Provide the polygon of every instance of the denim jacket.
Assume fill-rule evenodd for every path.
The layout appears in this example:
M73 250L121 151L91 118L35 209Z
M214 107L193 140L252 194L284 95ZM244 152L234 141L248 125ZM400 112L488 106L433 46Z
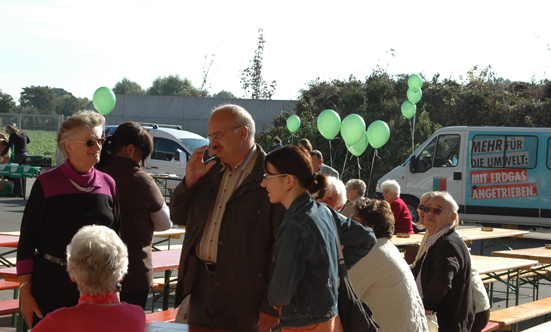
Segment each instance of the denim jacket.
M371 228L365 227L354 221L344 217L322 203L314 202L307 192L295 199L287 211L277 234L275 254L275 268L271 281L268 296L270 304L277 307L281 307L280 320L281 327L292 327L307 326L323 322L334 318L338 313L337 303L338 297L338 243L334 220L336 220L341 242L344 247L343 251L346 267L349 269L363 257L367 255L376 242L376 238Z

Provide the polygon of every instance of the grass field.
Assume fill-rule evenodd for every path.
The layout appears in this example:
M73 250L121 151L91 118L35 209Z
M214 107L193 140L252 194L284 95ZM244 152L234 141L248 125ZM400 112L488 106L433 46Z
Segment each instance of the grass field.
M57 146L56 137L57 133L54 131L28 130L30 131L25 130L25 132L28 136L31 142L28 145L28 156L35 156L52 157L52 165L56 165L56 159L55 161Z

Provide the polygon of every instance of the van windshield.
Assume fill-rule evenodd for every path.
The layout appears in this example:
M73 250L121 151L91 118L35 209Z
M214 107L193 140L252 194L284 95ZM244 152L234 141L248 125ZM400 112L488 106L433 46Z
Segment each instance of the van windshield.
M179 140L181 141L180 142L189 149L190 153L193 153L195 149L196 149L209 144L207 140L205 139L196 139L184 138Z

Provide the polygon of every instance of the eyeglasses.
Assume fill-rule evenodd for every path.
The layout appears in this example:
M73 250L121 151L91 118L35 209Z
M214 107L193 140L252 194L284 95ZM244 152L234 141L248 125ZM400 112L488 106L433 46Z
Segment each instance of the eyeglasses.
M290 174L283 174L269 175L263 174L263 179L266 180L273 178L278 177L288 176Z
M229 131L234 130L245 125L239 125L225 131L220 131L207 136L207 139L209 143L213 141L214 140L219 140L225 133Z
M83 143L84 143L89 147L93 147L97 141L97 143L100 147L101 146L104 144L105 140L104 138L99 138L101 139L91 139L87 141L77 141Z
M423 211L425 207L425 205L423 204L419 204L417 209L420 211Z
M435 215L440 215L443 211L454 212L450 210L445 210L435 207L437 208L433 208L426 206L423 209L424 212L426 213L430 213L431 209Z

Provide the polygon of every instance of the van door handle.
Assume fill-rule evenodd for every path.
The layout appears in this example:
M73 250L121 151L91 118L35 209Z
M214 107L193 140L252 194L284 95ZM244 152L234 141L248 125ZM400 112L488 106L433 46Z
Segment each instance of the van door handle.
M462 180L462 173L460 172L454 172L453 177L454 180Z
M149 168L154 169L158 169L158 167L156 166L152 166Z

